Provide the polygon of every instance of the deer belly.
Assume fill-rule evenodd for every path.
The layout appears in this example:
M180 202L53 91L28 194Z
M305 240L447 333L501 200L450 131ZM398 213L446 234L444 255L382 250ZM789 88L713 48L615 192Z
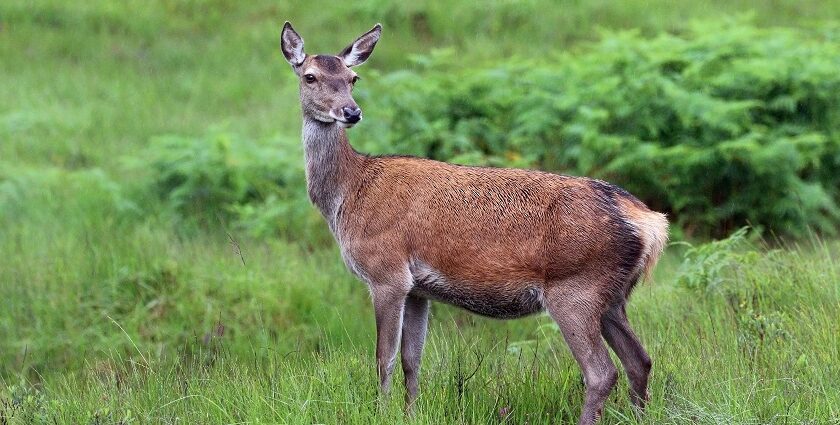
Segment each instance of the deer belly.
M484 316L502 319L508 319L521 317L543 311L543 296L541 286L536 283L532 284L515 284L507 282L500 283L480 282L462 282L449 278L426 266L412 267L414 285L410 294L450 304Z

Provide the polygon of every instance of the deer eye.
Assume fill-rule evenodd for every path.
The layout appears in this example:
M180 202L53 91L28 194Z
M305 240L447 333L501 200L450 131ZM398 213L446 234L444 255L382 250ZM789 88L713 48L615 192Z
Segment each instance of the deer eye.
M312 74L306 74L305 73L304 78L307 83L313 83L316 81L316 77Z

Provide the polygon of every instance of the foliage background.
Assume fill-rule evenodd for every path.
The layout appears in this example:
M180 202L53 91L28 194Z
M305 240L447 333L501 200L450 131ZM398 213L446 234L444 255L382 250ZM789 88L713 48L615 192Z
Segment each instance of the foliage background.
M571 421L576 417L583 389L577 369L546 316L499 323L435 304L421 402L416 418L402 417L398 396L378 411L372 362L373 322L366 289L345 271L325 225L305 196L296 81L277 48L281 22L291 20L312 52L335 52L378 21L386 30L355 91L367 119L349 133L355 148L372 153L406 153L471 164L526 167L602 178L622 185L673 219L673 239L694 241L695 247L671 246L653 284L639 288L629 311L655 361L652 405L642 420L629 409L625 385L610 398L605 419L611 423L830 423L838 421L837 324L840 274L835 264L840 176L840 5L822 1L592 1L502 0L491 2L320 2L195 0L107 1L8 0L0 8L0 423L315 423L393 422L458 423ZM747 223L757 231L704 245L706 238L727 236ZM758 233L781 236L767 247L755 238Z

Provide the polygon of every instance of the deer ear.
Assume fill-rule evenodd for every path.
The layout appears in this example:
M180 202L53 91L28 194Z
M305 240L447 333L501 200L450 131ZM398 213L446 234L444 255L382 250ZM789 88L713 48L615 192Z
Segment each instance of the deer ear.
M304 41L296 31L292 27L288 20L284 25L281 34L281 49L284 56L289 63L294 66L298 66L302 64L306 56L303 49L304 47Z
M380 37L382 28L380 24L376 24L373 28L358 38L348 46L338 55L344 62L346 66L351 67L364 63L370 55Z

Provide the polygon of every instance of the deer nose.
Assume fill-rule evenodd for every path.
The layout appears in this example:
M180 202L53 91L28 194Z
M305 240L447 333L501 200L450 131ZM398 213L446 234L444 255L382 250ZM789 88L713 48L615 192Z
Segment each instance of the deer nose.
M342 111L344 119L350 123L356 123L360 121L362 112L360 108L356 107L343 107Z

